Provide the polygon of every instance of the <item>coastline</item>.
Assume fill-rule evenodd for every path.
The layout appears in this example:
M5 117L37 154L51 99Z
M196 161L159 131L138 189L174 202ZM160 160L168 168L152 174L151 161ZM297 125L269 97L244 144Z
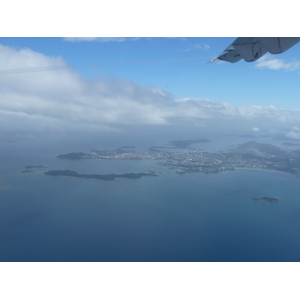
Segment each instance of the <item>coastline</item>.
M243 167L235 167L235 170L254 170L259 171L274 172L280 172L282 175L282 173L287 174L294 175L292 176L299 177L296 175L286 171L278 170L263 168L251 168L247 167L249 168Z

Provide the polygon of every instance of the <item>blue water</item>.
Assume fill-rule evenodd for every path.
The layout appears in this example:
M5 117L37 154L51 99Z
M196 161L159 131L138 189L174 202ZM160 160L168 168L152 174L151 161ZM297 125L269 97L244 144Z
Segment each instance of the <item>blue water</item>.
M138 161L92 160L71 161L55 159L55 151L21 151L15 146L10 152L2 148L0 179L0 185L10 185L9 189L0 189L0 261L7 261L300 261L300 179L287 173L281 172L243 169L208 175L200 173L177 175L174 171L156 165L156 161L146 160ZM63 177L53 177L44 175L42 169L30 174L20 174L24 166L38 164L48 166L52 169L69 169L82 173L96 173L100 174L134 172L146 172L150 169L163 172L160 177L144 177L138 180L120 179L111 182ZM276 197L281 200L277 203L265 203L261 201L253 201L252 197Z

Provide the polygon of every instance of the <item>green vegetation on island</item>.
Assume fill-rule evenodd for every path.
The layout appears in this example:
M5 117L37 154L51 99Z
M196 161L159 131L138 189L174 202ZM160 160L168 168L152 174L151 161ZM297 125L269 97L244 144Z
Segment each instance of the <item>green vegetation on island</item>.
M76 177L78 178L93 179L109 181L112 181L118 178L119 178L140 179L141 177L148 176L159 176L159 174L155 172L143 173L135 173L115 174L107 174L103 175L95 174L80 174L74 171L68 170L50 170L44 173L45 175L58 176Z

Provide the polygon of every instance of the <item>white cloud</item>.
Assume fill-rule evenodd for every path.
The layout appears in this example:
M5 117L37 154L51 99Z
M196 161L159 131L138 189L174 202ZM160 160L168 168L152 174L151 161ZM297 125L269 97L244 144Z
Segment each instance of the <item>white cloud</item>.
M279 70L292 71L299 70L300 68L300 61L285 62L284 60L276 58L273 58L267 55L264 56L256 62L255 67L258 68L262 69L265 68L273 70Z
M190 51L194 49L198 49L202 50L207 51L210 49L210 46L203 42L204 43L198 43L188 47L189 48L187 48L181 51Z
M252 131L257 132L261 131L260 130L258 127L254 127L253 126Z
M287 138L294 139L300 139L300 128L296 126L294 126L291 128L292 130L287 132L285 135Z
M291 131L287 133L286 132L286 137L292 139L300 139L300 133L298 132Z
M203 124L203 120L254 120L255 122L259 120L294 123L290 127L299 124L300 116L300 110L285 110L276 108L272 106L235 106L229 103L216 102L206 99L185 98L175 99L165 91L158 87L143 86L125 79L115 78L107 79L103 78L96 81L87 81L78 74L69 68L61 57L50 57L33 51L29 49L16 50L9 47L0 45L0 64L3 69L21 69L50 68L59 65L65 68L54 71L0 74L0 125L2 130L21 129L43 129L50 128L56 130L61 130L65 128L108 130L115 130L121 124L171 124L189 122L196 125ZM290 135L297 131L294 127Z
M207 51L210 49L210 46L205 43L198 43L192 46L194 47L192 48L204 50Z
M300 128L295 126L291 128L293 129L291 130L296 131L300 131Z
M64 41L73 42L92 42L90 41L99 42L118 42L131 41L135 41L139 39L138 37L68 37L64 38Z

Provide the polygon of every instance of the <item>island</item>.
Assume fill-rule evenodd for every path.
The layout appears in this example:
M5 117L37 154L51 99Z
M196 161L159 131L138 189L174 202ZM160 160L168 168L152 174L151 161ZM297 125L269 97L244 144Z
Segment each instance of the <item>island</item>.
M272 198L264 196L265 197L255 198L251 198L256 201L261 200L268 202L277 202L280 200L277 198Z
M31 166L25 166L26 169L30 169L43 168L49 168L42 165L33 166L29 165Z
M245 143L237 145L235 148L211 153L198 148L173 148L170 150L166 148L152 147L146 151L142 152L135 151L130 148L118 148L114 150L103 150L91 149L89 153L79 152L59 154L56 158L74 160L86 159L133 160L140 160L147 159L156 160L158 165L172 169L174 169L177 174L182 175L188 173L195 173L200 172L208 174L238 169L239 168L273 170L286 172L300 177L300 149L292 150L286 150L270 144L260 143L254 141L250 141ZM179 144L175 141L168 142L176 145L187 146L191 142L200 141L204 142L202 138L197 140L182 140Z
M22 174L32 173L36 171L31 170L34 169L49 168L41 165L35 165L37 166L32 165L34 166L28 165L30 166L25 166L25 170L21 171Z
M269 144L259 143L254 141L250 141L243 144L238 145L238 149L254 149L259 151L263 153L276 154L280 154L283 150L280 148L276 146Z
M8 189L10 187L8 186L0 186L0 189Z
M103 175L95 174L80 174L74 171L70 170L66 169L68 170L50 170L44 173L45 175L58 176L76 177L78 178L93 179L109 181L117 180L115 179L119 178L140 179L141 177L148 176L159 176L159 173L152 171L148 173L135 173L115 174L107 174Z
M71 152L73 153L61 154L56 157L59 158L73 160L77 160L82 159L89 158L89 156L82 152Z
M35 172L28 169L25 170L21 171L22 174L33 173Z

